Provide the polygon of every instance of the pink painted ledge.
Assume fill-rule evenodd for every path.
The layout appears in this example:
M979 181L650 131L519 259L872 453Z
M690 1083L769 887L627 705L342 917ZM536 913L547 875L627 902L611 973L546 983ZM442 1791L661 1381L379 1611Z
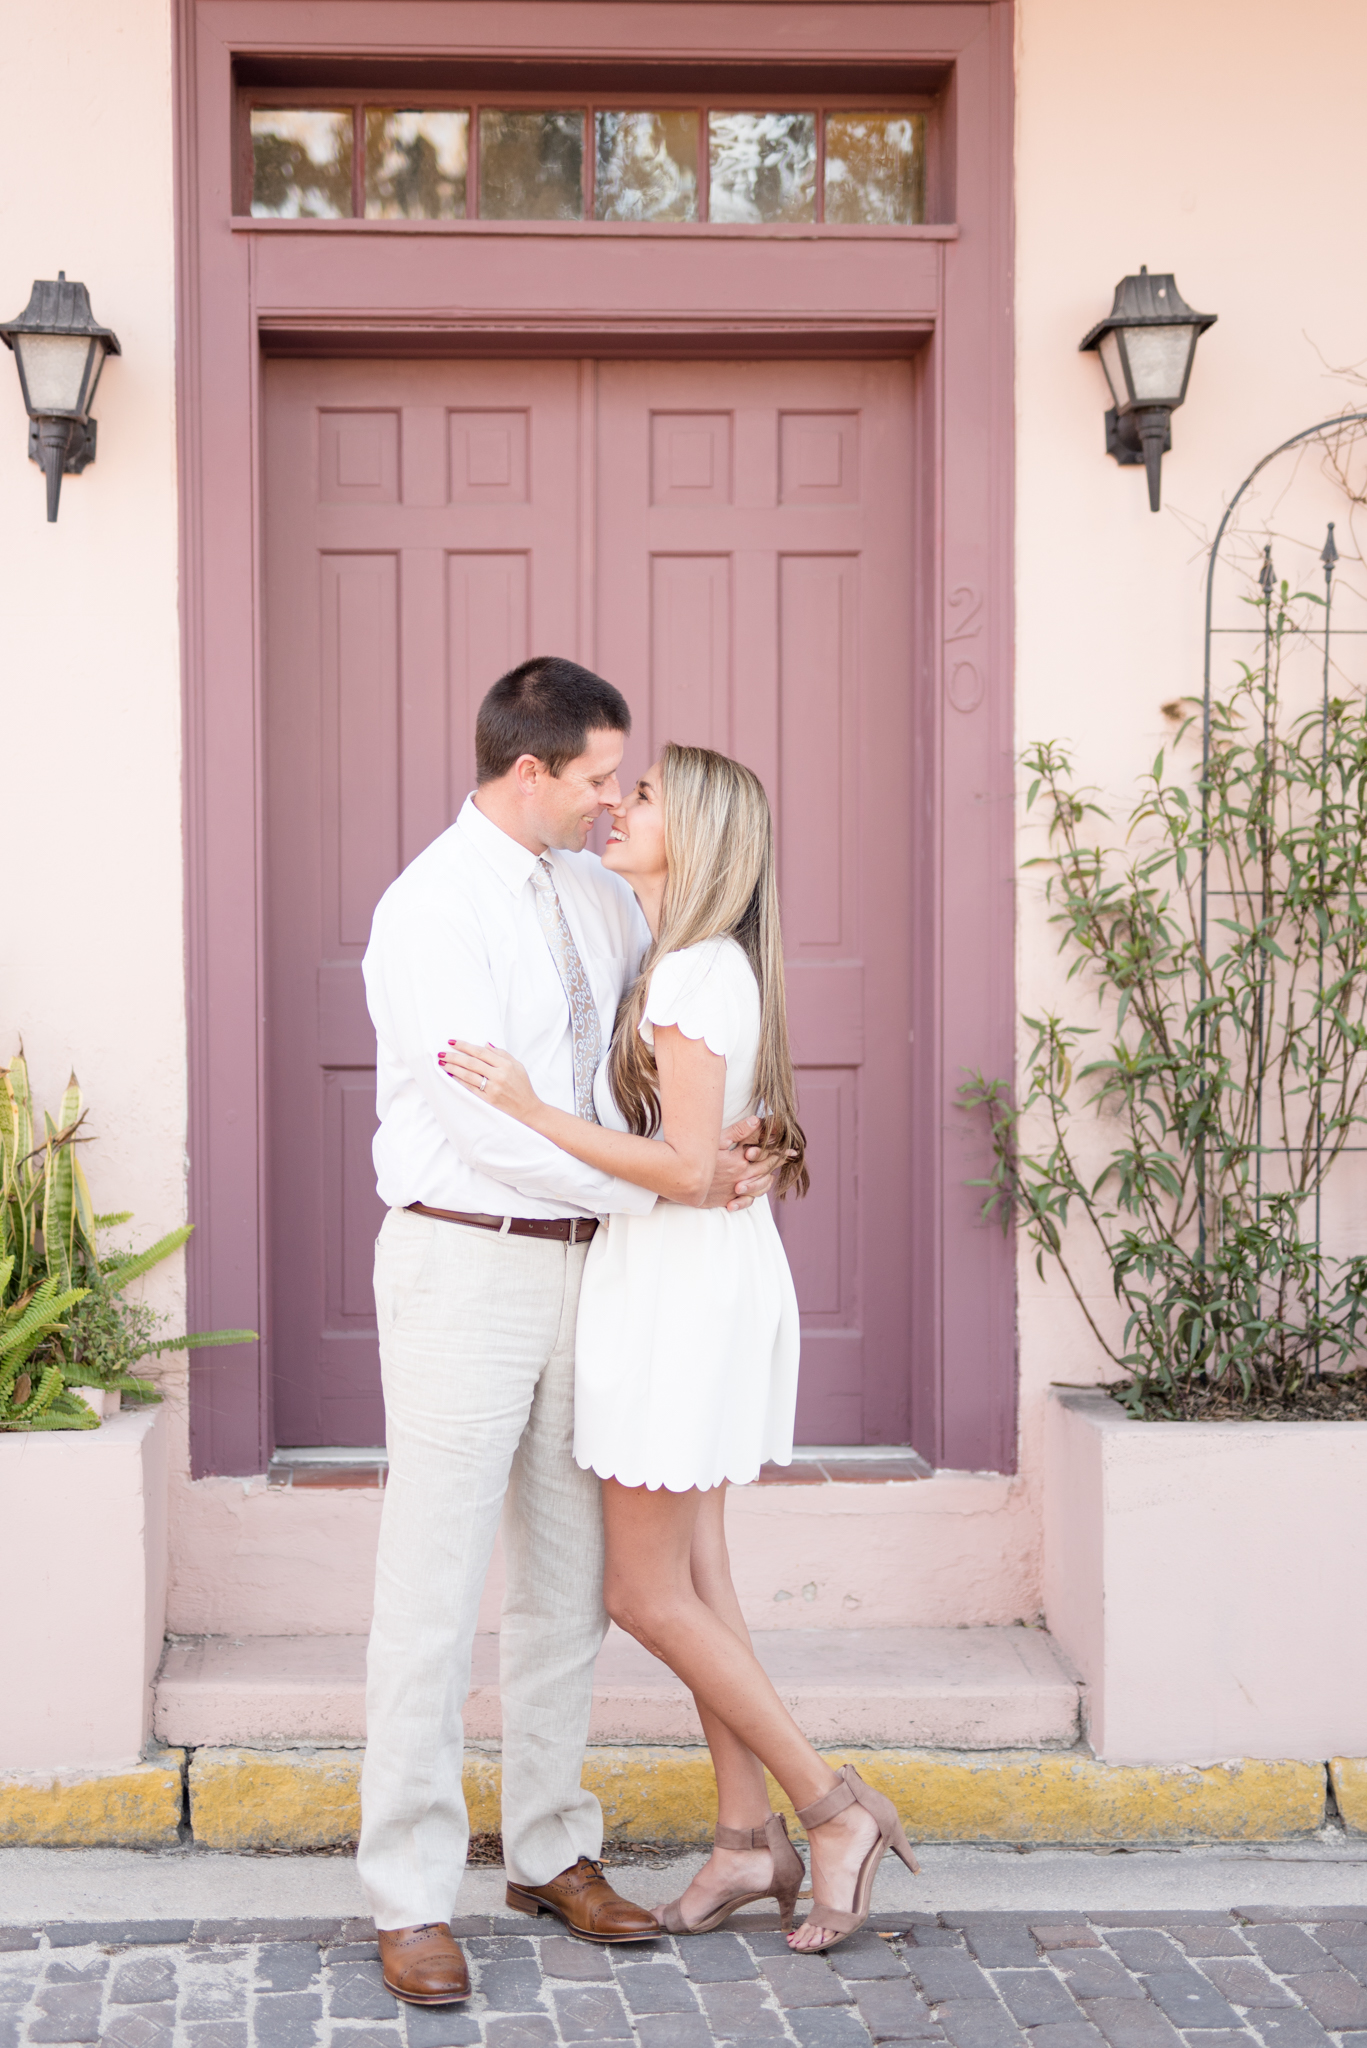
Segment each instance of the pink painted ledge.
M1078 1687L1075 1679L1043 1630L1020 1628L756 1631L755 1649L778 1690L809 1735L819 1741L977 1749L1067 1747L1078 1739ZM164 1743L257 1746L364 1742L364 1636L205 1638L169 1645L156 1688L156 1734ZM699 1743L703 1736L689 1694L673 1673L615 1627L598 1658L589 1740L601 1743ZM471 1741L497 1741L501 1735L496 1633L477 1635L465 1731Z
M231 232L291 236L356 236L387 238L414 236L571 240L752 241L826 241L953 242L960 238L958 223L904 224L633 222L461 219L457 220L299 219L233 214L228 222Z

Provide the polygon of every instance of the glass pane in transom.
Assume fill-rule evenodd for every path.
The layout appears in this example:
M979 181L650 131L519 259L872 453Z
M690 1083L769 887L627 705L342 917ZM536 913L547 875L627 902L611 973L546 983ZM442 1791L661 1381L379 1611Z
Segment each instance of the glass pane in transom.
M697 184L700 118L696 110L596 112L596 140L594 213L598 220L644 220L689 221L697 219Z
M353 117L350 110L254 108L250 117L253 165L252 214L259 217L300 218L339 218L352 216Z
M919 113L832 113L825 118L824 212L828 224L920 224L925 216L924 138L926 117Z
M815 220L816 168L816 117L814 112L711 112L709 116L709 218L720 223L803 222Z
M504 110L481 108L479 118L479 211L483 218L573 220L583 218L584 113L580 111Z
M369 106L365 115L365 213L368 218L452 219L465 217L470 116L467 110L414 110Z

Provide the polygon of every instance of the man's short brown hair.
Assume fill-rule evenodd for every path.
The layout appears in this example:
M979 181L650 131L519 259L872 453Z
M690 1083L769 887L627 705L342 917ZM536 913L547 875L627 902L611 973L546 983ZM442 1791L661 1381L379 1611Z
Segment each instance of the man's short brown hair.
M631 731L631 717L624 698L614 686L576 663L561 657L534 657L504 675L489 690L480 707L475 725L477 778L479 785L504 776L522 755L531 755L544 764L551 775L559 775L567 764L585 751L588 734L595 730Z

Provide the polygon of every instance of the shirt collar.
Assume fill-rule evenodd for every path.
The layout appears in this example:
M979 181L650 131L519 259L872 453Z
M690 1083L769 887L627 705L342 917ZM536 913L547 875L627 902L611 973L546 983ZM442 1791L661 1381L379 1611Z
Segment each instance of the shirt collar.
M468 796L457 819L457 826L496 875L515 897L523 890L536 865L537 857L488 819L476 805L472 795Z

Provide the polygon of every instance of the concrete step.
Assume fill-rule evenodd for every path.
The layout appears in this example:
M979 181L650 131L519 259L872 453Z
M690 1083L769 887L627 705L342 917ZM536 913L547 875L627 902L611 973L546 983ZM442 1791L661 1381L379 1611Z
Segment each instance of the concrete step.
M755 1649L781 1696L811 1739L824 1744L921 1746L956 1750L1067 1747L1079 1737L1079 1686L1043 1630L1013 1626L976 1628L788 1629L754 1632ZM262 1636L179 1639L169 1644L155 1688L155 1731L160 1741L175 1745L275 1747L303 1743L348 1744L364 1741L364 1638L358 1636ZM598 1658L590 1743L691 1744L701 1740L700 1726L687 1688L635 1641L613 1627ZM502 1730L497 1680L498 1637L476 1636L465 1732L471 1741L497 1741Z

